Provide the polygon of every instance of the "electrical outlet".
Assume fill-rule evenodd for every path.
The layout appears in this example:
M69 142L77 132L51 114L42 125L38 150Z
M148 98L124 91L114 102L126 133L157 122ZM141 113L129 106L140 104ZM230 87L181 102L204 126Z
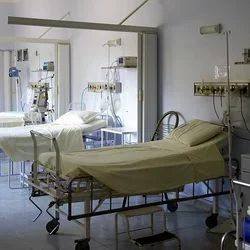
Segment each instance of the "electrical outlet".
M108 90L108 86L107 82L89 82L88 85L88 92L93 92L100 93L104 91ZM113 93L122 93L122 83L120 82L116 82L114 83L109 83L110 92Z

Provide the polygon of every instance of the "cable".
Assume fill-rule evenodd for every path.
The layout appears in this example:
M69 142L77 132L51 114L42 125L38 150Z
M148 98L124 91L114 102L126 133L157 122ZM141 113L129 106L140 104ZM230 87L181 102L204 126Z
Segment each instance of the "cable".
M87 87L82 91L81 98L81 110L83 110L83 99L85 91L89 88Z
M241 107L241 115L244 122L245 127L248 133L250 134L250 131L247 125L247 123L243 113L243 102L242 91L240 91L240 95Z
M217 117L222 123L225 127L225 123L224 125L223 121L221 121L217 111L216 109L215 102L215 93L213 90L213 105L214 111Z
M113 101L113 97L111 92L111 100L112 112L115 118L118 122L121 127L122 127L122 123L121 122L119 118L118 120L118 118L115 111Z
M242 137L238 135L233 132L230 133L232 134L238 138L242 140L249 141L250 141L250 137L248 140L248 138Z
M239 139L247 141L250 141L250 138L246 138L238 135L235 133L231 131L231 135L232 134ZM215 97L214 92L213 93L213 105L214 111L218 119L220 120L218 113L216 109L214 97ZM221 121L223 126L226 130L228 129L226 125L225 125L223 121Z
M110 67L108 64L108 71L106 75L106 80L109 82L115 81L115 76L116 68L114 74L112 71L112 66L113 66L116 61L117 63L117 60L115 60L111 65ZM111 72L111 79L109 78L110 74Z
M21 95L20 100L21 110L24 111L24 106L26 105L23 105L22 100L23 96L22 91L22 83L21 78L22 77L18 76L19 81L20 95ZM18 84L18 81L17 82Z

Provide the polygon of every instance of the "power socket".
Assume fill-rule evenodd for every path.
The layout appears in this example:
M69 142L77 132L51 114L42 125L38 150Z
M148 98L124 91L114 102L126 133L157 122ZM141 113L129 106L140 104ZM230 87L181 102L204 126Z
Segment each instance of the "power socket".
M88 85L88 92L93 92L100 93L108 90L108 86L107 82L89 82ZM122 93L122 83L120 82L112 82L114 83L109 83L110 92L113 93Z

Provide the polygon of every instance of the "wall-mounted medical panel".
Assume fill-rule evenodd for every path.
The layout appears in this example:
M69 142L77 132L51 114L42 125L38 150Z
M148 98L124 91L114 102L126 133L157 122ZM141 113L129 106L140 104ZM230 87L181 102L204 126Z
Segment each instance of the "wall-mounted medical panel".
M88 92L93 92L100 93L104 91L108 90L108 83L106 82L89 82L88 85ZM115 82L113 83L109 83L109 88L111 93L122 93L122 83L120 82Z
M228 85L226 82L195 82L194 85L194 95L197 96L226 96ZM239 95L242 94L242 96L249 97L250 97L250 83L248 82L231 82L230 84L230 88L231 92L238 93Z

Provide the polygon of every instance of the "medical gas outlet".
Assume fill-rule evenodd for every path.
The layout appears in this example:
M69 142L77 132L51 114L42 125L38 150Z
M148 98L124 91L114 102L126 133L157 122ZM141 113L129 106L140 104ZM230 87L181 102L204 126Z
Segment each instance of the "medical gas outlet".
M194 95L197 96L226 96L227 91L228 87L227 83L207 82L195 82L194 85ZM242 82L236 83L237 82L233 83L230 83L230 91L236 93L241 94L246 97L250 97L250 83L246 82Z
M110 92L113 93L121 93L122 91L122 83L120 82L109 83L109 84L106 82L89 82L88 85L88 92L93 92L100 93L108 90L108 86L109 86Z

